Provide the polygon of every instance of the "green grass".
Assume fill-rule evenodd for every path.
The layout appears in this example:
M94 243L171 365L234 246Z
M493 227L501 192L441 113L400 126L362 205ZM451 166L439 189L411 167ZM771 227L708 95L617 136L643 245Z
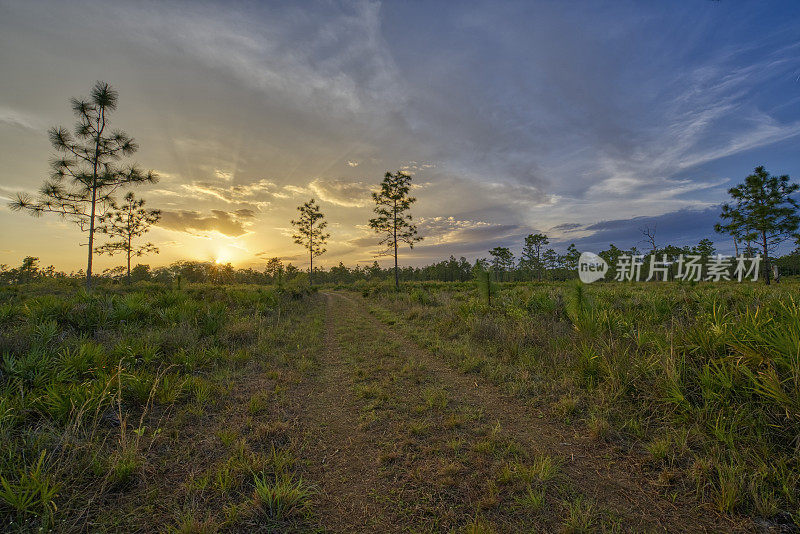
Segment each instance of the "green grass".
M226 524L224 517L154 517L139 495L166 495L177 486L158 479L166 457L183 449L181 434L203 425L237 389L231 382L272 367L278 375L313 371L315 354L307 350L317 341L321 324L310 315L313 308L300 290L291 294L267 287L189 285L180 291L154 284L98 288L92 292L39 283L0 289L0 524L36 530L64 524L66 530L78 530L89 521L105 530L128 530L120 521L146 519L163 530L209 531L213 525ZM232 452L206 475L197 473L196 457L179 458L175 468L189 473L185 491L197 491L204 500L205 487L244 502L245 476L271 465L289 477L295 464L283 441L263 452L250 450L249 443L237 449L238 431L220 431L218 446ZM256 393L241 411L268 423L273 414L272 394ZM278 378L271 387L279 392L289 381ZM126 513L114 506L128 506Z
M551 417L580 427L595 440L618 442L648 453L654 478L681 486L681 480L695 484L699 498L721 511L768 518L783 513L797 520L800 507L800 459L796 452L796 436L800 434L800 301L796 298L798 282L788 280L768 287L750 283L685 284L675 283L606 284L583 285L572 283L500 284L490 308L475 285L417 284L398 294L378 292L370 294L372 313L379 318L393 317L392 324L408 333L418 344L441 356L462 372L480 374L514 394L548 406ZM581 505L573 505L569 523L580 531ZM491 440L484 440L476 449L487 454L494 450Z
M270 519L279 521L303 516L309 511L311 497L313 493L312 489L304 483L302 479L297 479L285 474L275 476L262 473L254 477L254 505L256 510Z

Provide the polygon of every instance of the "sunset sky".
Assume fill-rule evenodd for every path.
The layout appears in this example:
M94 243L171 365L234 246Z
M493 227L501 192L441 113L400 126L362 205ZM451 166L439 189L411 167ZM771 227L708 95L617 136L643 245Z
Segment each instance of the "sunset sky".
M658 243L691 244L710 236L724 251L733 247L712 230L727 189L762 163L771 173L800 176L800 2L745 1L333 2L49 2L0 1L0 263L16 265L29 254L68 272L85 266L85 235L53 215L38 219L8 210L7 201L17 192L34 192L49 172L48 126L73 124L68 98L87 95L95 80L109 81L121 94L112 124L134 137L141 147L134 160L161 175L160 183L135 189L164 219L149 236L162 253L140 261L158 266L180 259L232 261L235 266L261 266L272 255L305 267L303 249L292 243L290 223L299 204L314 196L329 220L331 240L320 265L372 263L379 239L365 226L371 215L370 193L388 169L412 172L418 201L412 210L424 240L400 260L419 265L452 255L474 258L499 245L519 250L526 233L545 231L560 251L573 241L583 250L641 245L639 227L656 226ZM120 263L104 258L100 269Z

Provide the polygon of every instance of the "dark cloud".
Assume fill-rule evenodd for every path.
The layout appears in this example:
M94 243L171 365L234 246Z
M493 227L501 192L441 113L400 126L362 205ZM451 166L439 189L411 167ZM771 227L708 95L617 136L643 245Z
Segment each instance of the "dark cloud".
M162 211L159 226L171 230L189 233L205 233L214 231L230 237L238 237L247 233L245 220L254 217L252 210L244 209L232 213L220 210L211 210L209 215L205 216L199 212L187 210L173 211Z
M563 245L574 242L580 250L596 251L607 248L611 242L624 250L633 246L642 249L645 245L641 229L650 228L656 232L656 244L660 246L670 244L678 246L693 245L702 239L710 237L718 243L718 248L733 248L729 238L713 232L714 223L719 222L720 207L716 206L702 210L684 209L658 216L603 221L585 226L565 225L572 231L589 232L590 235L574 239L566 238L553 242L557 245Z

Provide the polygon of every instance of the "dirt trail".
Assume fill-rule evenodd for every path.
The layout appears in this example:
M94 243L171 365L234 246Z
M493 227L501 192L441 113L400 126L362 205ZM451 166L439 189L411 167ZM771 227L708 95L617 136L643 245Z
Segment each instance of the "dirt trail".
M352 394L353 379L342 357L335 330L347 316L368 326L363 339L382 339L398 348L397 353L423 363L434 379L446 386L453 406L481 411L506 434L530 450L564 459L562 469L572 487L589 497L601 508L613 511L623 529L640 532L714 532L753 531L752 524L735 524L682 496L674 503L665 498L632 461L609 446L599 444L543 417L541 413L480 378L453 370L444 362L405 337L399 327L388 328L368 311L368 304L359 297L339 294L326 294L326 349L318 382L319 390L310 392L307 409L308 431L320 433L311 437L315 464L319 464L321 493L317 507L322 523L337 531L396 531L414 527L395 524L392 512L380 497L389 494L391 481L383 480L379 472L380 437L371 430L359 430L358 401Z
M377 475L379 452L371 436L360 429L357 406L352 395L353 382L348 369L342 360L334 329L338 318L337 299L326 294L326 317L324 353L320 359L321 371L307 390L303 410L310 473L319 492L315 499L315 509L322 525L337 532L385 532L393 530L387 523L390 519L380 505L376 496L385 495L389 489Z

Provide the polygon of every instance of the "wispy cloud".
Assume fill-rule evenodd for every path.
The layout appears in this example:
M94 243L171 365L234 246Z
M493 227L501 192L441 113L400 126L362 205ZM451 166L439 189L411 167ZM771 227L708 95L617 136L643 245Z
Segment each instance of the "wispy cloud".
M29 130L38 130L43 127L43 123L41 119L35 115L27 112L0 106L0 123L8 126L21 128Z

